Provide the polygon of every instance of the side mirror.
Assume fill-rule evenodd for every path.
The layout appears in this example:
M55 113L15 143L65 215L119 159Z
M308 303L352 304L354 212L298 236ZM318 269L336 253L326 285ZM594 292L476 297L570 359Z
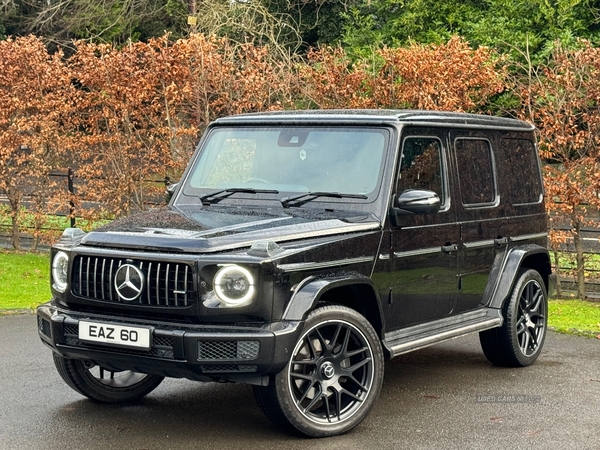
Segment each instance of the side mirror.
M433 191L417 189L410 189L405 191L395 200L390 212L390 219L394 227L402 227L407 226L412 222L408 216L432 214L438 212L441 207L441 201L438 195Z
M430 214L438 212L441 207L441 201L438 195L433 191L418 189L409 189L401 193L397 200L397 208L398 208L411 214Z
M165 197L166 202L169 203L179 185L179 181L175 183L171 183L166 186Z

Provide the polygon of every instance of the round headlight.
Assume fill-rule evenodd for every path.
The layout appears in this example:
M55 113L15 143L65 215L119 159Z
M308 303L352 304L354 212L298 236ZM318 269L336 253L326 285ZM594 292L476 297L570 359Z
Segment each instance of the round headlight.
M69 257L65 252L59 251L54 257L52 263L52 271L53 285L56 290L62 293L66 290L67 286L68 274L68 267Z
M235 265L229 265L220 269L216 274L214 278L214 289L215 293L219 299L229 306L242 306L251 302L255 295L256 290L254 284L254 279L250 271L242 267Z

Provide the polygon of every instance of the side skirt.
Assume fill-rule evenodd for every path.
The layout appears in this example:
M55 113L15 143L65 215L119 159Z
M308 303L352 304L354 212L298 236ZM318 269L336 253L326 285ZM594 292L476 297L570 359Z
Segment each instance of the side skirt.
M475 310L431 322L417 325L386 333L383 342L384 347L388 350L391 358L405 353L469 334L501 326L503 322L501 310L486 308Z

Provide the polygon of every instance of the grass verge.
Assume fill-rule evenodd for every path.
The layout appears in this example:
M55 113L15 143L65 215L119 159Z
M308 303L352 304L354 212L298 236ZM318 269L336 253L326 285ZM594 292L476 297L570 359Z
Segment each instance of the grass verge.
M550 300L548 322L550 328L556 331L563 333L579 335L596 338L600 338L600 303L568 299L570 300Z
M19 253L2 251L0 255L0 311L7 310L32 310L38 305L49 300L50 296L49 279L49 255L45 253Z
M48 301L50 297L49 280L49 257L47 253L19 253L8 251L0 251L0 312L7 312L33 309L40 304ZM552 299L549 303L549 327L557 332L600 338L600 303L596 303L577 300L556 300Z

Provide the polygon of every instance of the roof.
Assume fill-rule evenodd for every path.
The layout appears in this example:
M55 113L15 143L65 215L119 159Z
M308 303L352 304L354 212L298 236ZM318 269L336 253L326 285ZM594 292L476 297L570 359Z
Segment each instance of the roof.
M521 120L487 115L440 111L410 110L388 110L384 109L376 110L335 110L306 110L274 111L244 114L217 119L215 124L234 124L269 123L304 124L322 122L351 124L368 123L372 124L399 123L417 126L438 125L443 124L450 127L461 127L467 125L474 128L487 128L526 131L534 131L534 126Z

